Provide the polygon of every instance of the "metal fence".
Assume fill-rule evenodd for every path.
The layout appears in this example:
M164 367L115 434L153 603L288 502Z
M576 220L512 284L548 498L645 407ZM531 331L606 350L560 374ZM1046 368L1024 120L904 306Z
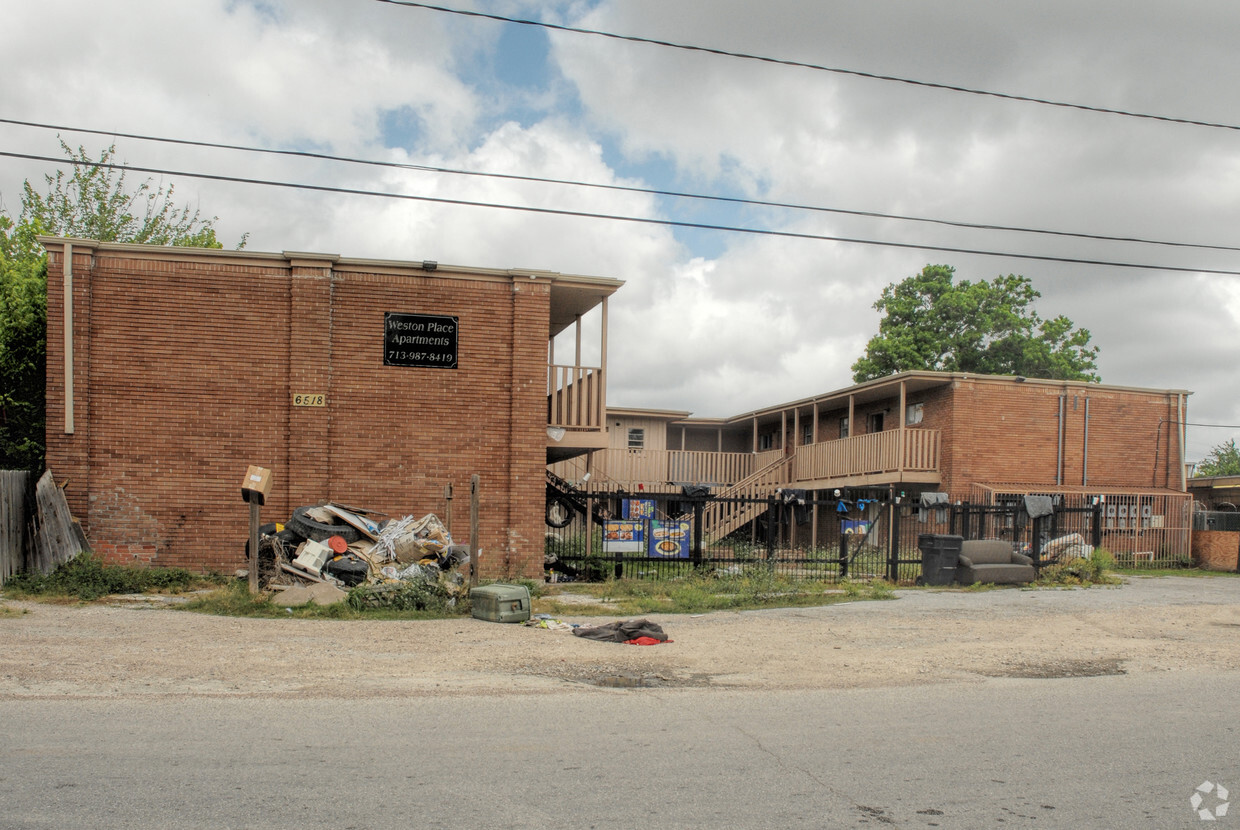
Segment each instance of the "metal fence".
M759 571L788 577L831 581L882 579L910 585L922 575L920 535L953 534L969 539L1002 538L1043 566L1058 540L1073 539L1097 548L1104 524L1098 507L1057 507L1052 515L1032 520L1016 505L945 504L927 508L883 493L852 493L853 498L827 500L798 497L803 491L793 491L793 496L747 499L651 493L640 497L584 494L572 521L560 529L547 528L546 551L550 576L593 581L609 578L670 578L691 573L742 574ZM721 504L753 507L758 516L743 527L719 538L712 537L707 506ZM601 516L626 517L640 515L620 525L599 524ZM682 537L668 541L668 534Z
M1193 531L1240 531L1240 512L1230 511L1195 511L1193 515Z

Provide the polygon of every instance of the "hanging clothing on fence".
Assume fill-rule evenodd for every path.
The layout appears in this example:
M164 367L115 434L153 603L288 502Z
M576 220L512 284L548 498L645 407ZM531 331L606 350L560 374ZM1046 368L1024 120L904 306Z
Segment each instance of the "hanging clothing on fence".
M924 523L930 519L930 508L934 508L934 521L941 523L947 522L947 510L945 506L949 503L948 493L929 491L920 493L918 513L918 521Z

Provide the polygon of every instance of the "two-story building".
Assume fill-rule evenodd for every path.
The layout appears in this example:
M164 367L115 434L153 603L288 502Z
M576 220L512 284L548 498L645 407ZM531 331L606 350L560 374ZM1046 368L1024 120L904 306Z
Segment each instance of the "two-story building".
M296 506L332 500L395 516L452 513L449 492L455 495L454 539L469 543L470 476L479 475L479 547L483 575L541 575L545 465L605 446L606 303L621 281L524 269L494 269L340 257L314 253L271 253L160 247L45 237L48 252L47 461L95 551L115 561L144 561L227 573L243 565L248 512L239 492L248 464L272 469L274 487L262 511L264 521L285 521ZM604 357L582 366L583 330L601 341L588 350ZM556 341L576 341L573 354L554 356Z
M1160 557L1187 555L1191 498L1186 495L1184 433L1187 391L956 373L909 372L720 419L693 418L689 412L615 408L608 409L609 447L590 458L592 489L630 492L678 492L686 485L709 485L715 495L762 498L781 488L800 488L828 498L837 490L853 497L887 495L915 501L922 493L944 493L948 501L987 505L1013 503L1030 494L1053 495L1072 507L1101 502L1109 546L1121 554L1161 551ZM760 504L747 511L731 511L705 532L718 539L761 514ZM568 481L581 481L588 460L580 458L552 468ZM832 514L815 518L813 535L837 533Z

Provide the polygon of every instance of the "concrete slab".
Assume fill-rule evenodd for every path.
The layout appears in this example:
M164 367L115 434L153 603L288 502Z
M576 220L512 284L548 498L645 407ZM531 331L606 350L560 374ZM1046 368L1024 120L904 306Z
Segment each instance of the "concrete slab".
M311 602L321 606L329 605L343 601L347 598L347 592L333 585L319 583L306 586L291 586L284 589L275 594L271 600L275 603L289 606L302 605Z

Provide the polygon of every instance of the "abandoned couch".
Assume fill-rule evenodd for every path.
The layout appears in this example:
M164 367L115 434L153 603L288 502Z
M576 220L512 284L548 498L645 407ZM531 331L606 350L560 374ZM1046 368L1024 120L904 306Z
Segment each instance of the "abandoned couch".
M1037 575L1030 558L1014 551L1011 542L990 539L986 540L970 540L962 542L955 575L958 582L962 584L985 583L1018 584L1035 581Z

